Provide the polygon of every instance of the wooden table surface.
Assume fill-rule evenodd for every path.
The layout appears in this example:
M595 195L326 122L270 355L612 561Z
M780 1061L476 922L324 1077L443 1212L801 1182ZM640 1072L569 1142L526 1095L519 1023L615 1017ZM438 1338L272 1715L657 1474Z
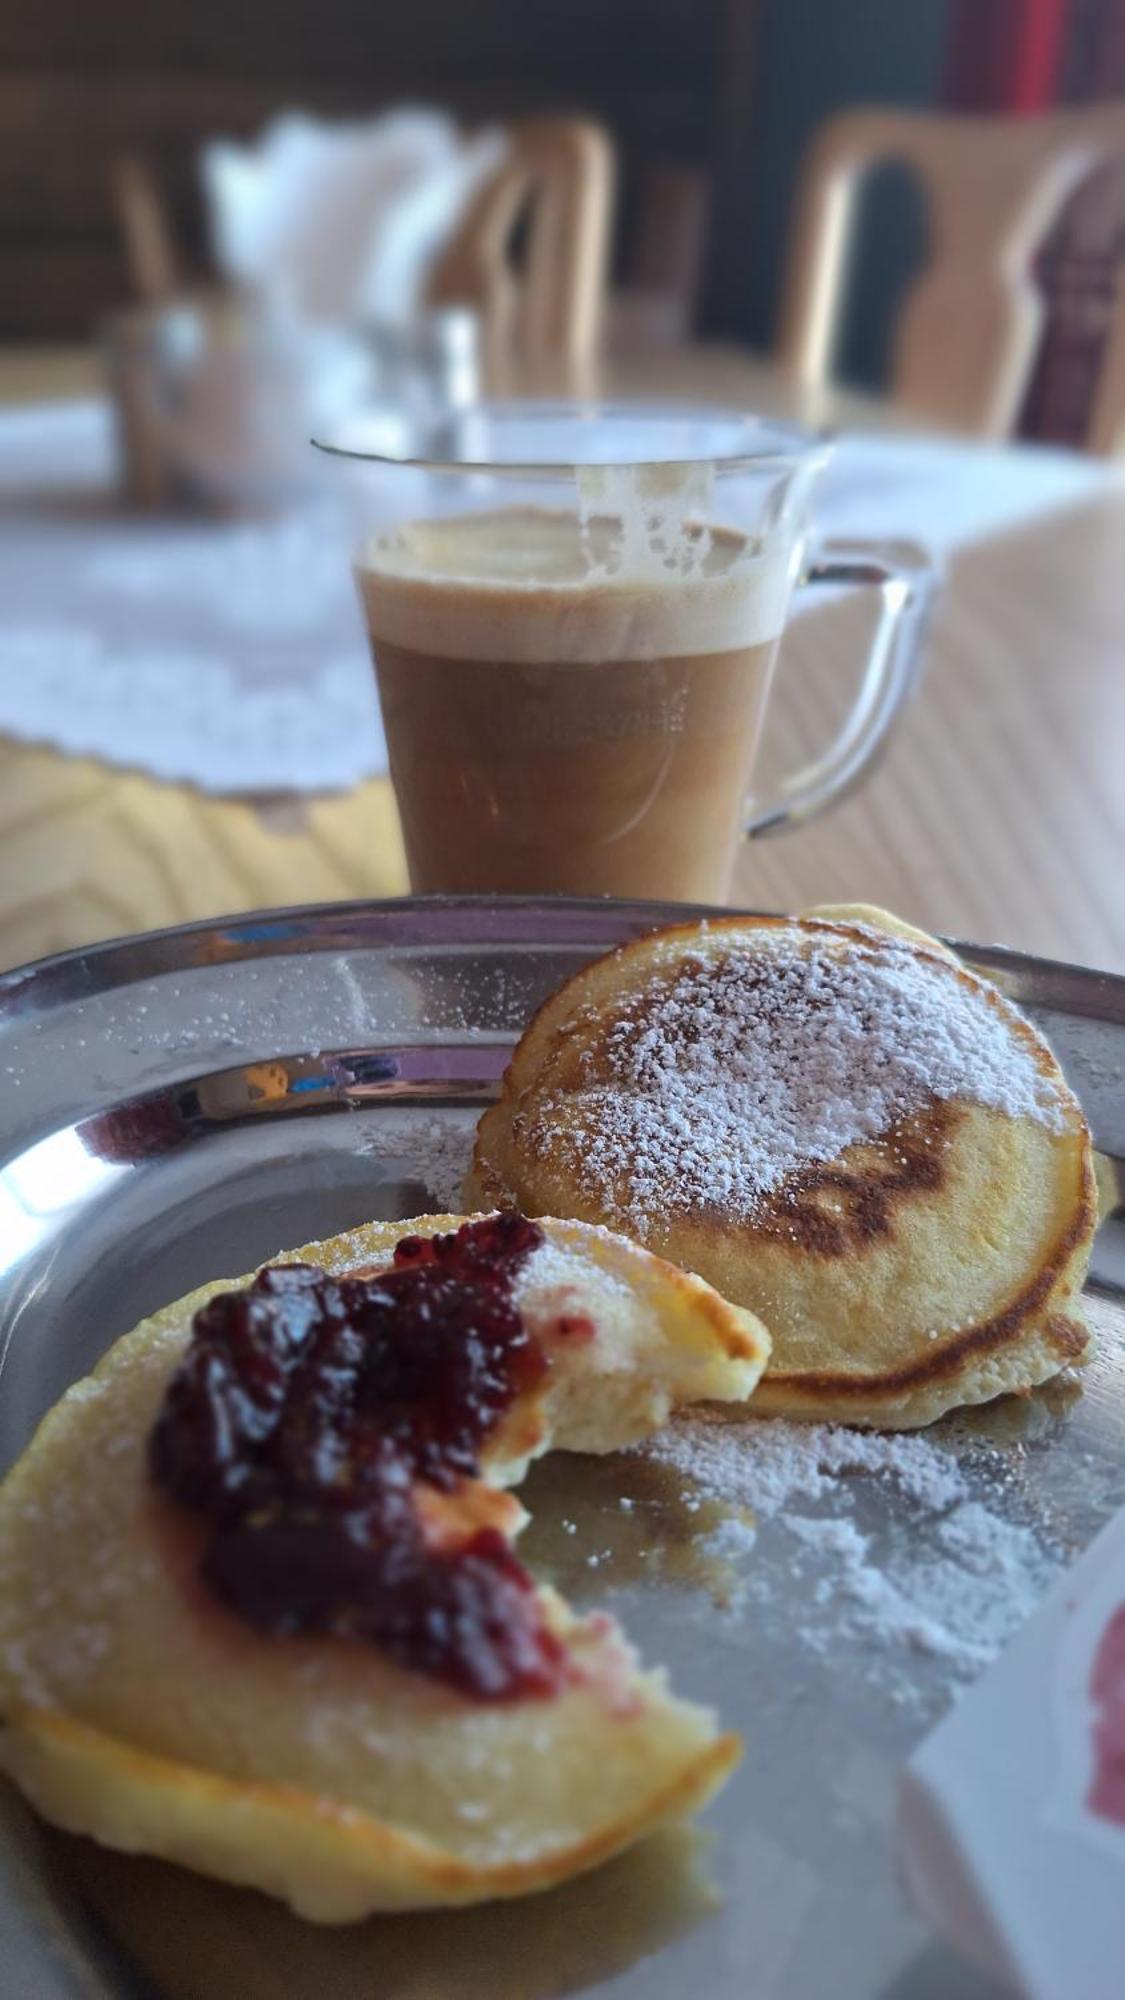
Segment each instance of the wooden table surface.
M968 551L952 561L933 629L926 680L877 773L850 801L803 830L749 846L737 871L734 900L768 908L798 908L826 900L874 900L935 931L1125 971L1125 494L1118 491ZM342 797L257 803L224 800L0 739L0 966L119 933L257 906L399 892L406 884L389 783L377 779ZM815 749L861 655L865 613L856 601L806 616L786 636L764 746L763 780ZM701 349L609 370L593 388L737 402L806 421L866 424L880 420L867 398L836 397L811 407L787 394L766 365L730 349ZM0 400L87 392L97 379L89 354L0 353Z

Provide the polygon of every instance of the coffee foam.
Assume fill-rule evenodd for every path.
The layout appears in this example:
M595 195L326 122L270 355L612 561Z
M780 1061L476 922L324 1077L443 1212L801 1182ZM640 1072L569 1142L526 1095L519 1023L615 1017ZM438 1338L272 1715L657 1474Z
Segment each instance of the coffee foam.
M412 521L364 546L356 566L373 637L399 647L443 657L527 664L588 664L723 652L771 643L781 629L788 592L791 551L766 548L726 528L708 527L702 505L710 497L696 482L668 479L681 468L644 467L644 476L593 466L579 473L579 506L572 512L527 506Z

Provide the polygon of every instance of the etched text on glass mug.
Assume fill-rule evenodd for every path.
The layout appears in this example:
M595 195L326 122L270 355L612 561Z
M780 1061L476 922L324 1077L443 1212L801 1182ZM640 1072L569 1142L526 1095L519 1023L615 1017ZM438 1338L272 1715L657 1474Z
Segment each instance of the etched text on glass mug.
M412 886L416 892L553 892L723 900L747 819L755 752L776 652L793 588L805 569L810 490L827 454L822 443L750 418L703 410L508 404L457 412L407 460L345 451L363 514L356 572L368 621ZM884 616L857 707L829 756L789 785L778 805L756 810L751 831L807 815L854 781L873 753L909 684L926 573L920 557L862 549L816 566L816 577L872 581L884 587Z

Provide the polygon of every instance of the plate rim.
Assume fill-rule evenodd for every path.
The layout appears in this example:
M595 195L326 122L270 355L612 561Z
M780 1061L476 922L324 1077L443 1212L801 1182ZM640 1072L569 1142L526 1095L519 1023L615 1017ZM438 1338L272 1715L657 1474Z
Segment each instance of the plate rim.
M271 957L374 945L438 943L430 928L434 919L473 914L492 918L492 933L462 941L480 944L516 942L510 931L521 917L555 915L560 918L630 922L642 926L651 918L654 928L695 918L779 914L741 905L724 906L660 900L554 895L408 895L274 906L201 919L115 937L48 955L0 973L0 1023L104 994L165 974ZM1023 952L1010 947L946 937L942 940L977 970L1016 983L1029 976L1035 981L1037 1003L1125 1024L1125 975ZM398 918L403 935L389 939L386 928ZM350 927L381 933L368 939L346 933Z

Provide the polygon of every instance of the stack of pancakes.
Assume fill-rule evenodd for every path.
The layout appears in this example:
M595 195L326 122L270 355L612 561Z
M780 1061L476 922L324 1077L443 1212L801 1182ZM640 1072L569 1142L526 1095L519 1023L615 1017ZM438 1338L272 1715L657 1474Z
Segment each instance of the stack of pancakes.
M648 1434L688 1402L888 1426L924 1425L952 1406L1028 1389L1084 1355L1087 1338L1078 1303L1096 1217L1089 1131L1048 1047L993 987L969 974L943 946L876 911L854 910L687 925L634 943L583 969L532 1020L478 1134L468 1197L484 1210L511 1204L543 1219L543 1236L519 1277L517 1309L549 1365L514 1401L471 1477L430 1499L429 1526L466 1538L483 1523L510 1541L527 1517L508 1489L547 1448L608 1452ZM276 1636L241 1622L206 1590L199 1571L205 1524L172 1506L148 1475L145 1444L212 1284L142 1324L50 1413L0 1495L0 1763L55 1823L274 1892L314 1919L514 1895L573 1875L705 1798L733 1767L739 1746L707 1710L671 1695L660 1672L644 1672L611 1619L578 1616L552 1591L530 1584L568 1665L551 1697L481 1703L347 1635ZM406 1225L374 1225L289 1254L337 1276L384 1270ZM458 1220L428 1216L408 1227L429 1234Z
M1083 1356L1088 1338L1078 1303L1096 1217L1089 1131L1049 1047L994 987L970 974L941 944L879 912L860 907L786 919L741 917L673 929L627 945L584 969L542 1006L516 1049L498 1102L482 1119L467 1194L469 1205L569 1215L610 1225L711 1282L725 1297L758 1313L772 1335L771 1361L752 1410L903 1428L925 1425L952 1406L1028 1389Z

